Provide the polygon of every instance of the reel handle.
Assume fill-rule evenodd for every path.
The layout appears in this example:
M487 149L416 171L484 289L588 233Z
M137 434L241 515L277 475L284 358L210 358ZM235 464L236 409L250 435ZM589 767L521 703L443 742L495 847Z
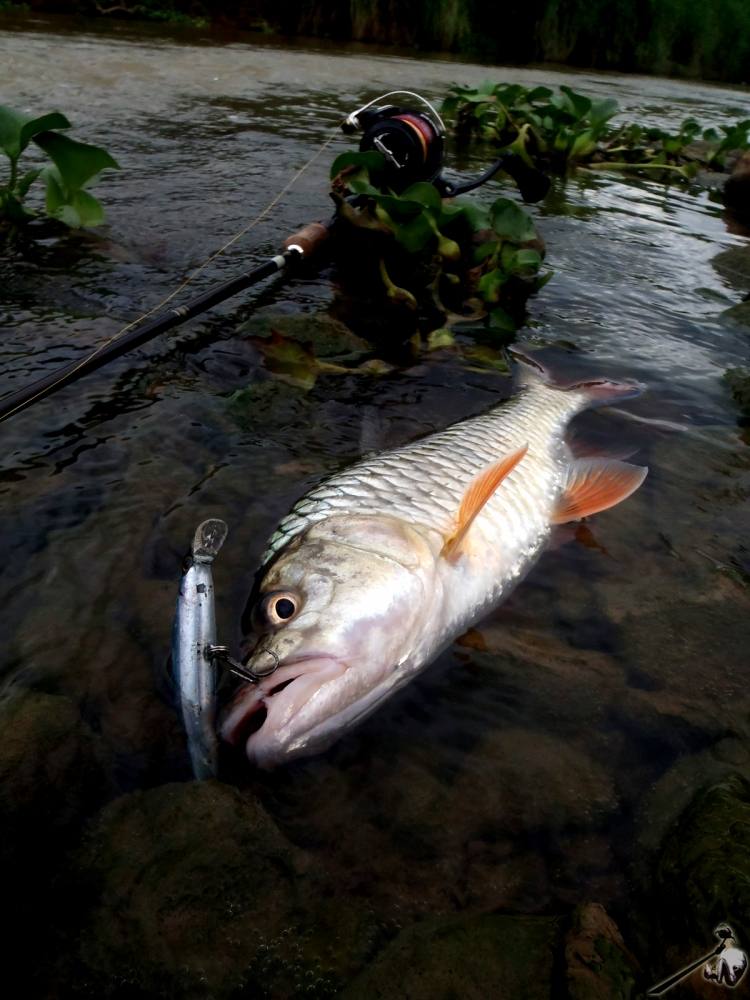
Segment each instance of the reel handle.
M519 155L512 153L505 153L482 174L472 180L459 184L454 184L440 177L433 182L438 189L442 197L454 197L475 189L488 181L501 170L507 172L516 183L523 199L526 203L539 201L545 197L550 187L551 181L544 173L528 165Z

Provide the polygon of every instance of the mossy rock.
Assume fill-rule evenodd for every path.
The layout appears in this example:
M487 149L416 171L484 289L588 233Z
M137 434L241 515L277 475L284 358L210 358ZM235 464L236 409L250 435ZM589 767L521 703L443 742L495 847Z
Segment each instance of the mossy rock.
M121 797L102 811L75 858L69 873L71 940L54 975L55 983L74 983L73 996L105 998L164 997L173 1000L246 1000L263 997L315 1000L332 997L393 934L359 899L349 900L335 881L285 838L253 796L216 781L166 785Z
M750 368L740 366L728 369L724 374L723 379L729 388L733 398L742 413L743 417L750 419Z
M639 970L637 961L627 948L617 926L599 903L585 903L577 907L573 914L572 925L566 936L565 951L568 1000L631 1000L635 995L635 985Z
M0 711L0 821L2 833L0 844L0 876L9 917L4 936L4 972L6 984L19 983L19 989L6 985L10 996L43 995L37 989L36 977L46 977L45 964L54 950L52 943L60 925L67 919L68 900L58 887L59 873L64 866L66 853L79 837L87 818L112 792L100 739L85 723L70 699L39 692L6 692ZM39 950L39 940L45 940L45 947Z
M720 923L728 923L740 936L739 947L746 945L747 916L750 912L750 780L737 773L698 792L667 835L653 867L647 903L650 955L653 977L659 978L684 964L692 957L708 952L716 943L712 932ZM703 981L700 970L681 988L684 996L712 997L716 992L715 984Z
M82 920L74 978L85 996L86 988L103 997L118 996L124 983L137 995L183 997L227 996L242 984L244 972L260 945L295 924L297 855L254 799L218 782L171 784L118 798L101 813L70 869Z
M342 322L326 314L289 313L277 312L266 313L261 311L237 328L241 336L250 338L269 339L276 335L293 342L311 346L315 357L321 359L335 358L340 359L356 357L370 350L368 344L358 337Z
M105 772L99 739L81 718L79 711L69 698L38 692L21 692L9 696L0 709L0 726L3 736L0 746L0 812L3 834L0 856L4 865L17 866L19 855L32 857L37 866L35 843L44 841L43 857L55 851L81 827L86 817L111 791Z
M560 941L560 922L556 917L486 915L455 920L428 920L405 930L382 952L372 966L349 985L342 995L345 1000L393 1000L472 1000L547 1000L551 995L556 954Z

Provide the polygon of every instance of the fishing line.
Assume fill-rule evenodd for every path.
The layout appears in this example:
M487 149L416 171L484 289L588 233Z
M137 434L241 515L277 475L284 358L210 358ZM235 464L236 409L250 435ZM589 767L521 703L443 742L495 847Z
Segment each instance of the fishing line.
M296 183L308 169L323 153L330 145L339 133L339 125L330 135L257 216L242 228L184 279L175 289L160 301L109 337L82 358L72 368L66 369L61 378L5 413L2 418L10 416L19 410L25 408L37 399L48 394L59 384L70 379L71 375L87 365L109 346L115 343L129 331L160 310L181 292L215 260L256 226L274 209L281 199Z

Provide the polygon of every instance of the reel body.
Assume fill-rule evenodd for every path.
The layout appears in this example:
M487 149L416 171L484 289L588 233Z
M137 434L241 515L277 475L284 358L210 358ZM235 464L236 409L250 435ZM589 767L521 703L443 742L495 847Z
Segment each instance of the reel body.
M361 131L360 151L378 151L384 158L383 183L397 194L415 182L426 181L434 185L442 197L453 197L481 186L502 170L512 175L525 202L540 201L550 188L549 177L527 164L518 154L505 153L478 177L460 184L454 184L442 176L445 147L445 128L439 115L423 97L413 94L429 108L432 114L393 105L368 105L350 114L342 124L342 130L349 135Z
M444 140L442 132L427 114L389 105L382 107L373 107L357 115L357 126L362 132L360 151L377 151L383 156L385 163L383 180L392 190L399 192L417 181L435 182L442 170L444 158Z

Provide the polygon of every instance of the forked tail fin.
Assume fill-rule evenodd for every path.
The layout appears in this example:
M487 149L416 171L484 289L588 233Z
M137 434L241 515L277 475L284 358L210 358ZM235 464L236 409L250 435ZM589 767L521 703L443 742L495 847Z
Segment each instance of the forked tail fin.
M546 367L537 360L514 347L508 347L508 354L517 364L515 375L516 383L519 389L543 386L553 390L582 394L584 402L583 406L595 407L635 397L641 393L645 387L642 383L635 381L615 381L607 379L591 379L569 384L557 383Z

